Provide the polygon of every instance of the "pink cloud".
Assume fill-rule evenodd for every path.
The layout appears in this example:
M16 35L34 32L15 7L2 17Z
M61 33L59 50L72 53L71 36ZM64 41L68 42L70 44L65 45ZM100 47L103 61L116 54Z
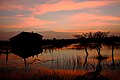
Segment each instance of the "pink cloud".
M15 5L5 4L1 4L0 6L0 10L17 10L15 9L20 10L24 10L26 8L22 5Z
M114 3L114 1L89 1L79 2L75 2L71 0L62 0L56 3L50 4L44 4L35 6L36 11L33 12L33 14L43 14L49 12L61 11L66 10L77 10L90 8L94 8L108 5L112 3Z
M73 29L73 30L71 30L69 29L69 30L61 29L61 30L55 30L55 32L75 32L75 33L84 33L84 32L97 32L97 31L101 31L100 29L97 29L97 30L87 30L87 29L83 29L82 31L81 29ZM103 31L103 30L102 31Z
M59 0L58 2L50 4L49 2L51 1L46 2L48 3L42 4L37 4L33 6L32 3L31 4L32 6L27 6L24 4L20 4L16 3L18 4L13 3L15 4L8 3L4 3L2 4L1 2L0 6L0 10L27 10L32 12L32 14L43 14L49 12L63 11L64 9L65 11L72 10L77 10L84 9L95 8L109 5L117 2L115 1L108 0L110 1L106 0L108 1L88 1L80 2L76 2L73 0Z
M33 10L33 8L32 7L33 7L33 2L31 0L0 0L0 10L11 10L12 11L12 10ZM29 5L29 6L28 6ZM32 6L32 7L31 6Z
M86 21L90 20L88 21L95 20L101 20L102 21L107 20L111 21L109 20L120 20L120 17L106 16L94 14L84 13L77 13L79 14L72 15L70 18L70 20L72 20L76 22L77 21L84 21L88 20Z
M22 28L27 27L36 27L43 28L44 26L44 28L48 25L50 25L55 23L57 22L53 21L42 20L32 17L34 16L24 17L20 17L24 15L17 15L13 17L0 17L1 18L5 19L10 18L18 20L18 22L12 25L0 25L0 28L20 28L24 27Z
M59 2L55 3L51 3L51 4L49 3L41 4L34 6L30 7L23 5L18 4L20 5L13 4L15 5L6 4L0 5L0 10L4 9L11 10L19 9L20 10L27 10L32 11L33 14L30 15L26 17L23 16L25 15L20 14L16 15L13 17L10 18L13 19L11 18L18 20L18 23L16 23L13 25L8 25L10 26L4 25L6 26L0 26L0 28L14 28L34 26L38 26L42 27L49 26L49 28L54 29L52 30L58 29L74 27L77 29L80 29L82 25L83 26L87 26L84 28L88 28L92 26L97 26L114 25L120 25L115 23L111 23L108 21L119 21L120 19L119 17L106 16L93 14L83 13L81 13L73 15L72 16L67 18L67 17L64 19L59 20L59 19L56 21L50 21L38 19L34 17L34 15L39 14L39 15L44 14L50 12L62 11L75 10L85 9L101 7L109 5L115 3L115 1L109 0L102 1L104 0L98 1L100 0L94 1L95 0L91 1L77 2L76 2L73 0L59 0ZM1 20L2 18L6 18L6 19L9 17L4 16L1 18L0 16ZM59 14L58 16L60 16Z
M84 13L81 13L73 15L72 16L68 18L68 21L72 23L69 25L74 26L105 26L108 25L106 26L111 25L120 25L120 24L116 23L112 23L109 21L120 21L120 17L107 16L92 14Z
M29 26L42 25L49 25L55 23L55 21L50 21L42 20L32 17L26 17L28 18L23 18L23 19L21 23L25 25L25 26Z

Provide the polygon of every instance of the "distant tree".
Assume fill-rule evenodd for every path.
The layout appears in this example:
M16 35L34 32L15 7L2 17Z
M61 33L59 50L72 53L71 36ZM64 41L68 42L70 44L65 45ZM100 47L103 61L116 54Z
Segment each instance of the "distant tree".
M94 43L93 47L96 48L98 54L100 55L100 50L102 46L101 47L102 43L101 45L102 41L102 39L107 37L109 32L103 32L99 31L97 32L93 32L95 33L91 32L87 33L77 34L73 35L74 37L80 40L80 43L84 44L86 53L88 54L87 49L87 48L90 44L88 43L90 43L90 39L95 39L95 43L94 41L95 45Z
M90 38L94 37L93 36L93 34L94 33L91 32L87 33L78 34L72 35L76 38L79 39L81 44L79 44L85 47L85 51L88 57L88 51L87 50L89 43L87 39Z
M73 36L78 39L85 38L93 38L93 33L91 32L87 33L77 34L73 35Z
M106 38L107 37L109 32L103 32L99 31L94 33L93 34L94 39L95 38L100 38L98 39L102 38Z
M74 37L78 39L85 38L100 38L98 39L102 38L106 38L107 37L109 32L103 32L99 31L97 32L93 32L95 33L91 32L87 33L77 34L73 35Z
M56 38L53 38L53 40L56 40Z

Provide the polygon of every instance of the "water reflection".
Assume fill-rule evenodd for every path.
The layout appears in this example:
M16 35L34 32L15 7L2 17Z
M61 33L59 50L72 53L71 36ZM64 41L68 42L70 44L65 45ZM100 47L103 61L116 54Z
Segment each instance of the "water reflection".
M95 65L91 64L92 68L96 70L94 71L88 72L81 76L75 79L76 80L108 80L108 79L99 73L102 71L102 67L101 62L109 57L106 57L102 56L100 52L101 52L101 48L102 48L101 44L96 43L94 44L90 44L86 46L85 44L85 49L84 47L86 54L85 60L83 66L84 68L87 62L87 59L89 54L87 48L88 47L91 49L96 49L98 54L99 55L95 58L99 61L97 61L97 65L95 68ZM112 54L113 54L113 52L114 48L112 46ZM113 55L112 55L112 59L114 59L113 56Z
M1 53L0 58L1 60L0 67L5 64L7 64L7 63L12 65L14 64L9 62L14 61L18 62L17 63L17 65L21 63L13 58L9 57L12 55L16 55L22 58L16 58L19 59L24 59L24 65L31 68L35 67L40 68L38 67L43 67L51 69L60 70L60 69L65 70L74 70L72 71L79 70L84 70L87 72L79 77L82 78L84 78L90 76L96 76L100 78L100 76L107 80L102 73L105 71L111 71L110 75L114 71L119 72L120 70L120 59L119 50L120 48L116 45L103 45L102 43L101 47L94 46L96 45L92 43L86 46L79 44L74 44L66 46L64 46L61 48L57 48L57 47L52 45L42 46L28 46L30 47L22 46L12 47L5 49L7 48L1 48ZM4 55L6 55L6 61L9 61L5 63L3 60ZM30 57L33 56L35 56L34 57ZM5 67L7 65L3 66ZM33 55L38 55L36 56ZM22 66L24 67L23 64ZM19 66L14 66L17 67ZM99 47L99 51L98 49ZM34 65L33 63L34 61ZM32 65L29 65L30 64Z
M103 59L103 58L97 58L98 60L97 65L95 69L95 71L88 72L83 75L76 78L75 80L110 80L99 73L102 71L102 67L101 63ZM91 65L94 67L96 65ZM106 58L104 58L104 59L105 59Z
M88 55L86 55L85 60L83 66L84 67L86 65L87 61Z
M115 51L113 50L120 49L120 46L117 44L113 42L113 43L105 45L110 49L111 49L111 58L112 62L110 66L109 64L108 67L109 67L113 70L117 70L116 69L116 65L120 65L118 64L120 63L116 64L118 63L115 63L116 59L116 57L120 57L119 56L115 56L115 52L114 54ZM119 66L117 66L118 69Z
M15 54L24 59L25 65L26 67L26 58L30 57L31 56L37 55L41 53L42 53L43 49L42 50L42 46L35 46L31 45L30 47L26 46L22 47L18 46L20 47L11 47L11 51L14 55Z
M114 55L114 45L112 45L112 69L116 69L115 66Z
M11 50L10 51L10 46L3 45L5 46L1 45L3 46L0 45L0 55L5 54L6 54L6 63L8 60L8 54L9 54Z

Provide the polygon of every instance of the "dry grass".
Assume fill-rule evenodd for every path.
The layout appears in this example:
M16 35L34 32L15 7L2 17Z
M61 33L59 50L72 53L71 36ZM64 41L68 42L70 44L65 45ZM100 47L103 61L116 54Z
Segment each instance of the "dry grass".
M40 68L38 69L27 69L11 70L0 70L0 80L75 80L76 78L81 76L87 72L89 71L81 70L52 70L44 68ZM110 79L111 80L120 80L119 73L116 72L112 73L109 71L104 71L100 74L103 75L105 77Z
M8 71L10 70L6 71L8 70L4 71L6 70L1 70L0 73L0 80L73 80L77 77L82 75L82 74L86 72L84 71L79 71L75 70L77 71L67 70L53 70L47 69L41 68L43 69L38 69L28 70L24 70L22 69L18 71Z

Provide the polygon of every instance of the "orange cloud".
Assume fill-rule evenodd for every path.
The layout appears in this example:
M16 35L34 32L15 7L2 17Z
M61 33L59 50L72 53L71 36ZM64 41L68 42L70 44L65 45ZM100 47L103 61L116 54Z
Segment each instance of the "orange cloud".
M47 25L54 24L56 22L54 21L50 21L42 20L32 17L26 17L28 18L23 18L22 22L20 23L26 26L30 26L41 25Z
M101 7L106 6L117 2L111 0L107 0L103 1L104 0L98 1L100 0L94 1L95 0L91 1L77 2L76 2L73 0L59 0L59 2L55 3L51 3L51 4L49 3L41 4L34 6L30 7L23 5L15 5L17 4L12 5L8 4L0 5L0 10L5 9L9 9L9 10L13 9L26 10L32 11L33 14L29 15L29 17L27 17L21 14L19 14L13 17L10 16L8 16L12 18L10 19L12 19L16 18L14 19L18 20L18 23L13 24L15 25L11 25L7 24L10 26L4 25L6 26L0 26L0 28L16 28L21 27L38 26L42 27L42 26L46 27L44 26L49 26L50 29L50 26L52 30L59 29L68 29L66 28L75 29L70 27L75 27L77 29L84 29L81 27L86 26L83 28L88 28L92 26L102 26L109 25L107 26L112 25L120 25L117 23L112 23L109 21L119 21L120 19L119 17L105 16L93 14L83 13L81 13L73 15L70 17L67 16L66 18L59 20L58 18L57 21L50 21L38 19L33 16L36 14L40 14L38 15L44 14L50 12L61 11L76 10L85 9ZM9 17L4 16L0 16L1 20L2 18L6 18L6 19ZM58 16L60 16L59 14Z
M9 3L0 3L0 10L4 10L2 11L7 10L12 10L10 11L17 10L22 10L35 11L36 10L33 6L31 7L32 6L27 6L24 4L12 4L8 2ZM8 1L9 1L10 0L8 0ZM18 0L16 0L16 1L17 1ZM29 2L29 1L28 0L28 2ZM32 4L31 3L31 5L32 5Z
M75 32L76 33L77 32L77 33L83 33L83 32L97 32L97 31L101 31L99 28L98 30L85 30L85 29L81 30L80 29L72 29L71 31L69 28L68 30L62 29L61 30L55 30L55 32ZM103 31L103 30L102 31Z
M16 28L29 27L37 27L42 28L48 25L50 25L56 23L55 21L50 21L42 20L32 17L34 16L26 17L20 17L23 15L16 15L18 16L10 17L0 17L2 19L6 19L10 18L18 20L18 22L12 25L0 25L0 28Z
M80 21L78 22L83 21L87 21L90 20L88 21L94 20L98 21L97 20L101 21L105 21L116 20L120 20L120 17L106 16L99 15L86 13L80 13L78 14L73 15L70 17L70 21L71 20L75 21L73 22Z
M77 10L89 8L94 8L108 5L112 3L114 3L114 1L89 1L79 2L75 2L71 0L62 0L56 3L50 4L47 4L49 3L40 5L35 6L36 11L33 12L33 14L43 14L49 12L61 11L66 10Z
M84 13L81 13L73 15L72 16L68 18L68 20L71 24L69 25L74 26L91 26L89 27L94 26L105 26L108 25L106 26L113 25L120 25L120 24L111 22L109 21L120 21L120 17L107 16L92 14Z

